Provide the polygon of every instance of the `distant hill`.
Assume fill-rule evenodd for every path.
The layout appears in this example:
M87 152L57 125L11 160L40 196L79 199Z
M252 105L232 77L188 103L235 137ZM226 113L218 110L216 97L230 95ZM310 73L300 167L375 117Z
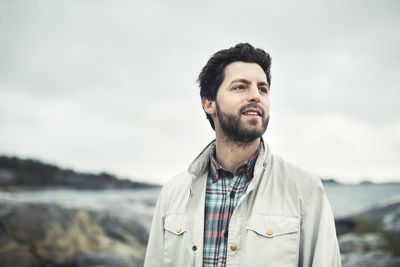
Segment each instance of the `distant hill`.
M157 185L131 181L127 179L120 179L113 175L103 172L99 174L81 173L68 169L62 169L57 166L32 159L21 159L17 157L0 156L0 188L11 187L37 188L60 187L79 189L118 189L127 188L125 189L141 188L156 187Z
M330 178L322 178L321 180L323 184L332 184L330 185L335 184L342 184L334 179Z
M345 185L349 186L366 185L372 185L370 186L379 185L397 185L400 183L395 181L391 182L375 182L366 180L356 183L343 183L336 180L332 178L324 178L325 177L321 178L321 180L324 185Z

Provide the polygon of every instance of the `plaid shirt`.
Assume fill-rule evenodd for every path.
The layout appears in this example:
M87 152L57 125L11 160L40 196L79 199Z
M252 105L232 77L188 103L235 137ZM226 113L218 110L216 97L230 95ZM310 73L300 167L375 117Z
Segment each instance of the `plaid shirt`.
M229 222L233 212L240 198L253 177L254 165L261 147L261 144L256 151L247 162L237 168L234 173L223 169L215 159L215 145L210 158L209 169L207 181L205 206L204 229L203 260L203 267L217 267L226 266L226 260Z

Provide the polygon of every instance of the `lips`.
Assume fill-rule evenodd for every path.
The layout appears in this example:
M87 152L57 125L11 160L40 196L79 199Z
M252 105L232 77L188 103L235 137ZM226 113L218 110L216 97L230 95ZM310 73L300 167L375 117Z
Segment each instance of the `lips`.
M247 109L243 112L241 113L245 115L262 116L263 113L262 110L251 108L249 109Z

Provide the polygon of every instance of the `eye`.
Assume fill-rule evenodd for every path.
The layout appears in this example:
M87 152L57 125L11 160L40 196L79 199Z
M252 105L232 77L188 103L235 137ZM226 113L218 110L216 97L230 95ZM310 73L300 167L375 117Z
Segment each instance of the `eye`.
M242 90L246 89L246 85L240 84L235 86L231 89L236 90Z
M268 87L262 86L264 87L260 87L259 90L261 92L264 94L267 94L269 90L268 91Z

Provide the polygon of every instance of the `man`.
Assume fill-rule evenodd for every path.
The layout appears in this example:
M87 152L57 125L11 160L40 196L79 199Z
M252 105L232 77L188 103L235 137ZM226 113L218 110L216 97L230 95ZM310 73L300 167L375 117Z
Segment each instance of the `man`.
M156 206L144 266L185 266L271 266L275 267L295 266L332 267L341 266L340 256L331 208L320 180L287 163L277 156L271 154L267 144L261 137L267 127L269 119L269 94L271 82L270 69L271 60L269 54L248 44L239 44L234 47L217 52L209 60L199 76L200 92L203 108L216 136L215 141L209 144L191 164L188 171L174 177L163 187Z

